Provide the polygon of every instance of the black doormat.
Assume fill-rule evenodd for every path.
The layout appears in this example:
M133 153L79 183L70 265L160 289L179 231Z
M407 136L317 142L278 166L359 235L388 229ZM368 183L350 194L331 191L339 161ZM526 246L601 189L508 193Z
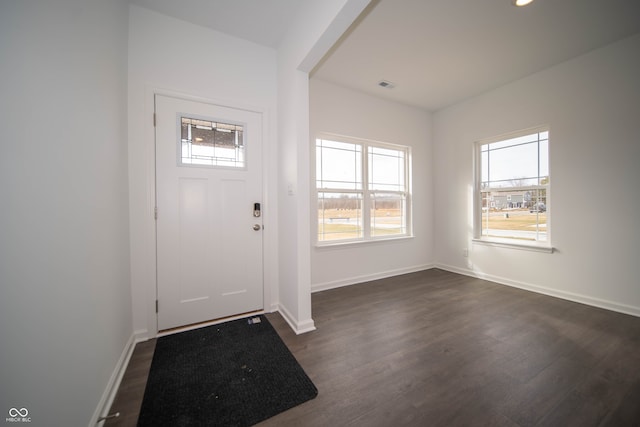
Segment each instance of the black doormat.
M250 426L316 397L317 389L264 316L257 316L158 338L137 426Z

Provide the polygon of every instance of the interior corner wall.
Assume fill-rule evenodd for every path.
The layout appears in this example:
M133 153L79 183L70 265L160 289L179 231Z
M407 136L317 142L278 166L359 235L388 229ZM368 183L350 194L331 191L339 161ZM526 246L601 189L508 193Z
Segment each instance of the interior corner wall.
M640 79L640 34L638 34L438 112L434 116L435 169L436 255L439 264L452 270L488 278L507 284L640 316L640 267L637 244L640 239L638 185L640 181ZM472 155L474 141L543 124L550 125L550 162L551 184L549 206L551 243L556 250L551 254L486 246L472 243ZM469 258L463 257L463 248L469 248Z
M0 120L2 131L0 171L0 294L0 410L3 418L11 418L10 408L26 409L32 426L89 425L101 405L132 334L130 281L127 164L127 1L34 1L0 2Z
M300 226L299 221L298 208L299 190L304 191L304 183L299 182L297 135L300 131L298 115L305 116L300 110L304 111L305 105L298 102L300 81L305 81L308 75L291 67L278 66L279 91L278 100L278 116L280 121L278 125L279 155L279 174L278 178L279 186L279 228L282 232L279 238L279 308L294 330L298 330L298 324L301 320L301 314L299 299L303 292L300 288L305 285L304 275L300 270L301 264L299 258L305 255L298 238ZM306 316L309 320L311 316L309 302Z
M314 144L315 136L324 132L409 146L412 154L412 204L413 238L325 247L313 247L311 253L311 281L313 290L325 289L423 269L431 267L434 260L433 249L433 161L431 135L431 113L420 109L385 100L312 78L310 86L310 145ZM310 208L310 224L317 223L316 199L312 197ZM311 241L315 243L317 227L310 227ZM315 170L315 156L311 155L309 170Z
M311 180L308 167L310 154L309 137L309 71L348 28L371 0L329 0L305 5L287 32L278 50L278 79L279 203L279 223L281 231L278 245L280 261L279 310L297 334L315 329L311 311L309 215L309 205Z
M134 328L140 337L152 337L156 334L155 294L155 227L153 212L155 206L153 106L153 93L157 90L219 102L227 105L254 108L264 112L263 123L269 136L263 142L264 147L266 181L264 185L265 257L265 286L269 288L271 301L267 301L267 311L277 304L278 264L277 237L278 233L277 150L275 146L277 127L277 67L275 50L136 6L131 4L129 22L129 152L132 281Z

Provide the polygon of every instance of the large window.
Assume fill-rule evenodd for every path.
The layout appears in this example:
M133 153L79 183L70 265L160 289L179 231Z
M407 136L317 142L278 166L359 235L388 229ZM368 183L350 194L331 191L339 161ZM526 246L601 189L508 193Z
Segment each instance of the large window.
M476 204L475 237L481 240L549 247L549 191L550 185L549 162L549 128L539 128L514 134L507 137L476 142Z
M318 218L317 223L317 239L319 244L341 243L349 241L363 241L406 236L410 235L410 195L409 188L410 152L408 147L334 136L324 136L316 139L316 177Z

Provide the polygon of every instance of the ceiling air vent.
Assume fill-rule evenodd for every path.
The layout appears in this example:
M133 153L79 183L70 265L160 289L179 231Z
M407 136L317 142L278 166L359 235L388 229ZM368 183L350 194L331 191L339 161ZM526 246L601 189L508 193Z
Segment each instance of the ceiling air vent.
M395 84L389 81L384 80L380 80L382 81L378 82L378 86L383 87L381 88L391 89L395 87Z

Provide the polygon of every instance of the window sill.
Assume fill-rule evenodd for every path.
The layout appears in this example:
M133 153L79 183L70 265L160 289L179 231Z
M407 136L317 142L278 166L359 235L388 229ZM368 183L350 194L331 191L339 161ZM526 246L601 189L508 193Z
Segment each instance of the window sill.
M415 237L412 235L406 235L404 236L392 237L367 240L356 240L325 243L316 242L315 247L317 249L345 248L358 246L363 245L379 244L384 243L394 242L412 239Z
M553 253L555 249L551 246L548 246L540 244L530 243L532 244L509 242L511 241L478 238L474 238L471 242L487 246L507 248L513 249L524 250L546 253Z

